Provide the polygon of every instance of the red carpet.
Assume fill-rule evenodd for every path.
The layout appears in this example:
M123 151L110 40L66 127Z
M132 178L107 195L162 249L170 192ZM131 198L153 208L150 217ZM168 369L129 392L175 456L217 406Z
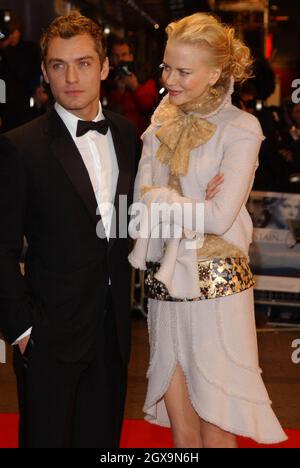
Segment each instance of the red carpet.
M125 420L121 443L121 448L172 448L172 438L170 430L149 424L141 420ZM14 414L0 414L0 448L17 448L17 431L18 415ZM260 446L251 440L243 438L238 438L239 448L300 448L300 430L287 430L286 432L289 437L288 441L278 445L268 446Z
M18 414L0 414L0 448L16 448L18 445L17 429L18 421Z
M122 448L169 448L173 447L172 442L171 430L150 424L142 420L126 420L124 424L121 445ZM281 444L269 446L261 446L249 439L239 437L238 442L239 448L300 448L300 430L286 430L289 440Z

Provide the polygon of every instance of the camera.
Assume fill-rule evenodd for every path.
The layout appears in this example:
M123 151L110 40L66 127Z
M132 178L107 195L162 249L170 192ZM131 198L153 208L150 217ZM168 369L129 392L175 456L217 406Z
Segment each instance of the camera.
M130 76L134 73L135 75L135 66L134 62L126 61L121 61L113 70L114 78L117 80L123 77Z
M11 18L10 13L9 11L0 9L0 41L7 39L10 34L8 26L9 21L10 23Z
M246 110L249 111L261 111L263 107L263 104L261 100L253 99L245 99L241 98L240 100L243 104Z

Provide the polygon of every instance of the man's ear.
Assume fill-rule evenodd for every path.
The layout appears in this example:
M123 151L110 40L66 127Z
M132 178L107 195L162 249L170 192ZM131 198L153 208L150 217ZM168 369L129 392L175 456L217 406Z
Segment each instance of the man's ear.
M102 81L106 79L108 76L110 70L109 67L109 62L108 57L106 57L102 65L101 74L101 79Z
M46 69L46 67L44 61L43 61L41 65L42 72L44 77L44 81L45 80L47 84L49 84L49 80L48 75Z

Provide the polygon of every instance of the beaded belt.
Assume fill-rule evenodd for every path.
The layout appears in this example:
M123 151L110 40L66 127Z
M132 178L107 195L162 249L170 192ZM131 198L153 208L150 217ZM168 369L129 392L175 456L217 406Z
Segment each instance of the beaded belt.
M247 260L244 256L239 258L217 258L210 260L198 262L200 293L199 298L189 299L180 299L171 297L165 285L154 277L155 273L159 270L161 264L152 262L147 262L147 269L145 273L145 293L146 297L163 301L172 301L176 302L191 301L196 301L233 295L248 289L254 285L254 278Z

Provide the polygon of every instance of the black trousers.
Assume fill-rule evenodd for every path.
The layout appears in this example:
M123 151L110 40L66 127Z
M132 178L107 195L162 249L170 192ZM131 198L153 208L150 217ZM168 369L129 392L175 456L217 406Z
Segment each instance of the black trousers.
M91 356L77 363L63 363L54 358L50 350L45 347L40 343L33 344L26 359L22 357L18 347L14 348L14 366L17 379L20 415L19 438L19 447L27 448L117 448L120 441L127 385L127 367L123 362L120 354L113 312L107 310L97 350Z

